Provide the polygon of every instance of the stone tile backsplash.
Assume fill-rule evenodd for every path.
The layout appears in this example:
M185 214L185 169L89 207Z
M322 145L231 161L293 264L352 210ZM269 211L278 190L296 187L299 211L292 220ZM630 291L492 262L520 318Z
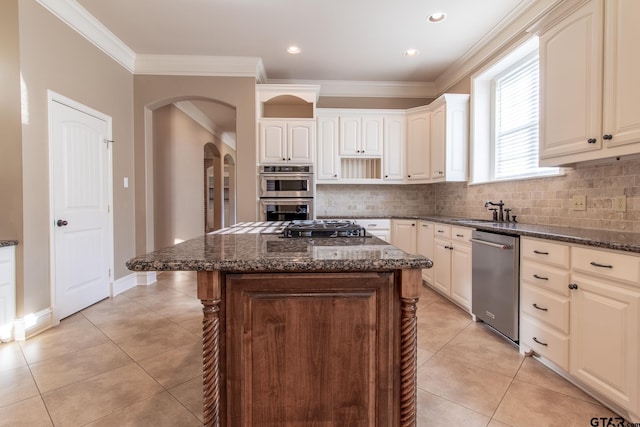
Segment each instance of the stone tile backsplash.
M491 219L491 214L483 205L488 200L503 200L516 216L519 222L623 231L640 232L640 160L622 160L613 164L591 165L579 165L574 169L566 169L564 176L542 178L486 184L469 185L465 183L447 183L416 185L317 185L316 216L409 216L434 215ZM574 195L586 195L586 211L572 211L572 199ZM614 212L613 207L614 197L626 194L627 212Z

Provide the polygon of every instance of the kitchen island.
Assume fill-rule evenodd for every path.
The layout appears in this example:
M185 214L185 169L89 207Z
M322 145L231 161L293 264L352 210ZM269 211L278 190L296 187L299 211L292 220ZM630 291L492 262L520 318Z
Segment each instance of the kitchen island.
M228 228L224 233L210 234L128 260L127 265L133 271L197 271L198 297L204 306L203 333L204 417L206 426L303 425L344 426L416 426L416 305L421 291L421 269L431 267L431 260L404 252L375 237L323 237L283 238L280 234L248 233Z

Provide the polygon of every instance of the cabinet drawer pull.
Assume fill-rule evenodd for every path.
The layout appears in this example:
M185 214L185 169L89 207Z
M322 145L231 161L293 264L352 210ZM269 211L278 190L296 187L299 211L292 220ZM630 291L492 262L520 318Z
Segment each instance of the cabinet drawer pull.
M535 337L533 337L533 340L537 343L544 346L548 346L548 344L540 341Z
M590 262L590 265L597 267L604 268L608 268L612 269L614 267L611 265L600 264L596 262Z
M535 303L532 303L533 307L539 310L544 311L548 311L548 308L544 308L539 306Z
M549 280L549 278L537 275L538 274L533 274L533 277L540 280Z
M540 251L536 250L532 251L536 254L545 255L549 255L549 253L547 252Z
M368 227L375 227L379 224L373 223L368 225L370 226Z
M461 238L465 236L462 234L456 234L456 236Z
M422 227L428 228L430 226L427 224L422 224Z
M444 230L437 230L438 233L444 233Z

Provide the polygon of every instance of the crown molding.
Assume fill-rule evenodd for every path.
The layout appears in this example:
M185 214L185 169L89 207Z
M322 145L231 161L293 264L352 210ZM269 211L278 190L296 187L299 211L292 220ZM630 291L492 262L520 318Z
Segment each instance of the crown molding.
M435 85L439 94L444 92L470 73L502 48L525 34L528 28L565 0L523 0L519 5L486 35L481 39L465 54L436 79Z
M41 5L59 19L77 32L133 74L136 55L134 51L125 44L106 27L92 15L88 12L74 0L35 0Z
M258 79L263 78L264 68L261 58L257 57L208 56L198 55L168 55L146 54L137 54L135 64L135 74L164 75L211 76L252 77Z
M197 123L219 139L225 144L235 150L236 148L236 140L228 133L221 131L214 122L190 101L179 101L174 103L175 106Z
M355 97L410 98L431 98L436 97L435 83L426 82L361 81L316 80L288 80L268 79L267 84L290 84L313 85L319 85L320 89L319 95L327 97Z

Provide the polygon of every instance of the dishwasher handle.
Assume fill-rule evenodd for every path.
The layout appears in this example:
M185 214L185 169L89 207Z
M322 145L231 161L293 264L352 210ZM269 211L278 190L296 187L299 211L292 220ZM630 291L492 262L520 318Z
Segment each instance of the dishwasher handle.
M503 244L490 242L478 239L473 238L469 240L471 241L471 242L485 245L504 250L514 249L512 245Z

